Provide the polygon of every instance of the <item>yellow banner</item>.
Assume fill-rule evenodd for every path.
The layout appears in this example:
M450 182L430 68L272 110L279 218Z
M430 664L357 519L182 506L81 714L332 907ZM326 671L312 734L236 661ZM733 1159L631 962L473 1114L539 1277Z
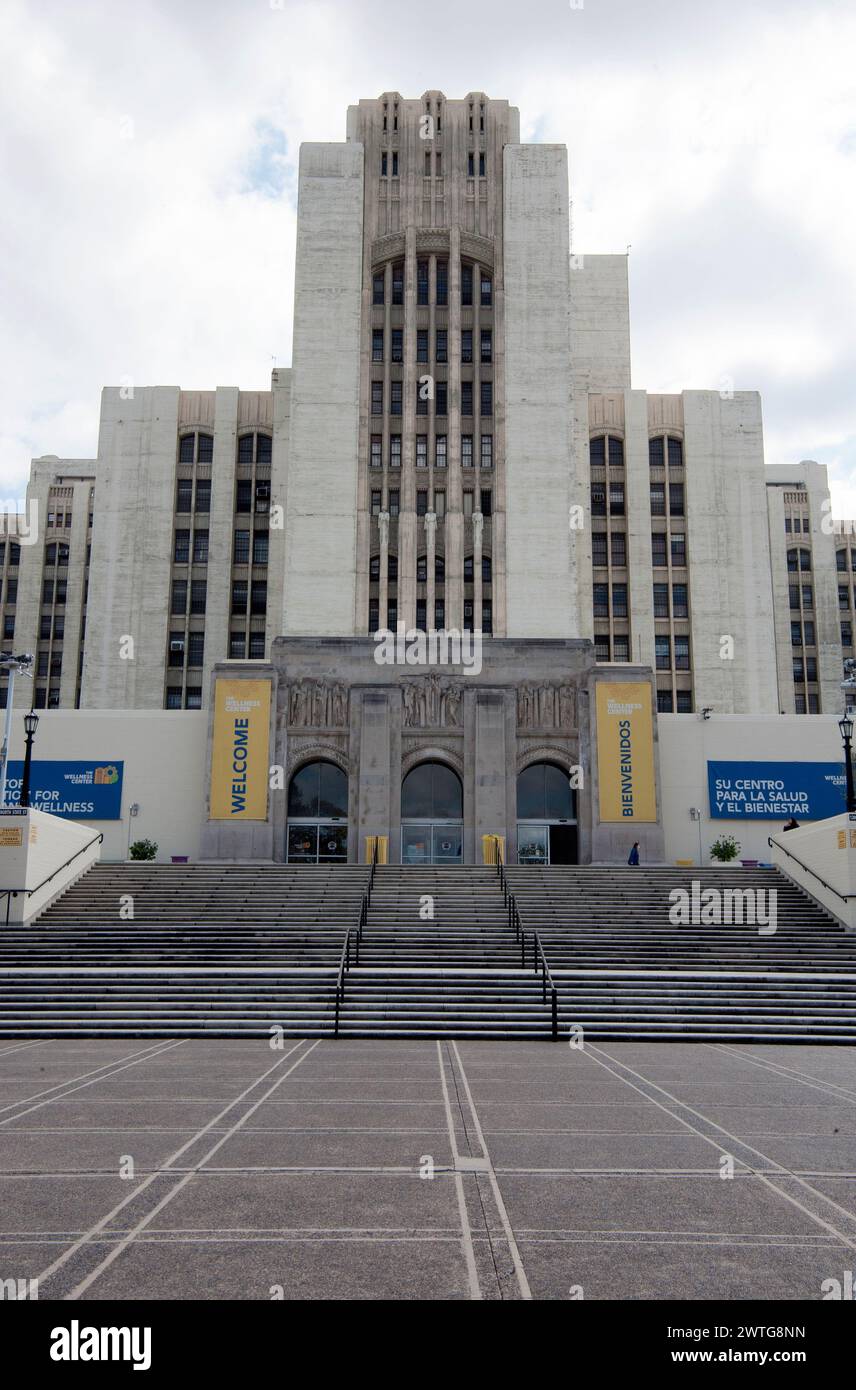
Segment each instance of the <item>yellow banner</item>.
M267 814L269 731L271 684L269 680L218 678L215 684L215 698L211 774L210 815L211 820L266 820Z
M596 687L597 740L600 818L601 822L618 822L627 824L657 822L655 789L651 689L647 682L625 683L599 681Z

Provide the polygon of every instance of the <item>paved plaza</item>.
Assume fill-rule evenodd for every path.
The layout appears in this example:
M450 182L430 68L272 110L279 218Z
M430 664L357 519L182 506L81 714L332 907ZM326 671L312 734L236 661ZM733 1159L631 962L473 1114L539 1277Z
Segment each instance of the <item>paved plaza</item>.
M0 1052L0 1279L38 1279L40 1299L162 1298L557 1299L821 1299L823 1281L843 1278L856 1262L856 1051L841 1047L610 1044L575 1050L563 1043L286 1040L278 1051L265 1040L129 1040L6 1042Z

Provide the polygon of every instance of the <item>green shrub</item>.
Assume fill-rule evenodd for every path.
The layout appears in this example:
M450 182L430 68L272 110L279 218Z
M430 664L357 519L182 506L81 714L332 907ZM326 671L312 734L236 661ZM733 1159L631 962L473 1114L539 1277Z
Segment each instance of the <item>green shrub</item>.
M718 862L726 863L734 860L738 856L741 846L732 835L723 835L712 844L710 849L711 857Z
M144 860L155 860L158 850L158 845L154 842L148 839L140 839L131 844L129 851L129 855L130 859L139 861Z

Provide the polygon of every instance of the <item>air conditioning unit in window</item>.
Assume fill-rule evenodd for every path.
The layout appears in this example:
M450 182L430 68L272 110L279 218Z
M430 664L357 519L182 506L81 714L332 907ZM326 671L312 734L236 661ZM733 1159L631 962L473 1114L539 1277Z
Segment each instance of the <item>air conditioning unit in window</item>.
M170 651L175 652L184 652L185 643L183 639L170 640Z
M256 494L257 498L270 498L270 484L266 482L258 482L256 486Z

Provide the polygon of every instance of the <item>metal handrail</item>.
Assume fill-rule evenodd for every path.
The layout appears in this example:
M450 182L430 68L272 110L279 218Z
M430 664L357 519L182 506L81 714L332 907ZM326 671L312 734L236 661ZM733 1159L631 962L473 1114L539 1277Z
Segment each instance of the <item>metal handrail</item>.
M8 924L11 900L11 896L17 896L20 892L29 897L36 893L49 883L60 872L93 845L104 840L103 831L73 854L69 859L59 866L45 879L39 884L32 888L19 888L0 890L0 896L6 896L6 924Z
M539 956L542 979L542 1002L546 1003L548 986L551 992L551 1033L553 1040L558 1040L558 994L538 932L533 932L533 967L537 975L539 968Z
M345 933L345 938L336 979L335 994L334 1036L338 1036L339 1030L340 1003L343 1001L345 992L345 980L347 972L350 967L350 944L352 931L349 927ZM355 964L359 964L359 946L357 941L355 948Z
M502 855L499 837L494 837L496 844L496 865L500 886L503 892L504 905L507 905L509 891L502 859Z
M843 903L855 898L856 894L842 894L832 885L827 882L809 866L802 861L779 841L768 835L767 843L769 847L775 846L783 851L788 857L792 859L803 869L810 874L825 888L835 894Z

